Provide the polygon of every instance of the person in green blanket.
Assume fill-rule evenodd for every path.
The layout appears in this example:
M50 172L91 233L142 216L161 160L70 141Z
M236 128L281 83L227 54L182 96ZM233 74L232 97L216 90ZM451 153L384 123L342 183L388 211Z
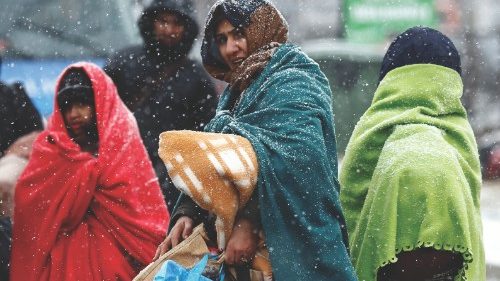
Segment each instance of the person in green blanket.
M464 108L460 101L463 91L459 54L450 39L438 31L424 27L415 27L402 32L390 46L383 61L380 73L380 81L371 105L359 121L349 142L340 174L341 189L340 198L345 213L350 242L352 260L360 280L372 281L405 280L461 280L480 281L485 280L485 266L479 203L480 199L481 175L476 142Z
M258 162L258 172L256 188L249 202L239 212L225 251L226 263L235 265L248 263L254 257L258 238L256 234L263 230L266 245L269 251L273 277L276 281L303 280L335 280L350 281L357 280L348 253L348 239L339 199L338 168L332 108L332 95L328 81L317 64L303 53L297 46L287 43L288 27L283 17L272 4L264 0L226 0L215 3L208 16L202 48L203 65L213 77L226 81L230 84L222 94L215 117L205 126L205 131L243 136L251 143ZM195 206L188 196L181 196L172 216L171 228L167 238L158 248L157 257L176 245L190 234L194 226L206 220L204 212ZM225 164L231 165L231 157L221 152Z

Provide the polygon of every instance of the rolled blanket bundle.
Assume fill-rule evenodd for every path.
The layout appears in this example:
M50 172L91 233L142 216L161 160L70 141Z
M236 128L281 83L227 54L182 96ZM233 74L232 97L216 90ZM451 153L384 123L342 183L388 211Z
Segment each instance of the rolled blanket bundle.
M181 191L189 196L202 208L216 215L217 244L220 249L225 249L227 241L231 234L237 213L249 200L256 186L258 173L258 164L256 155L250 142L241 136L226 134L186 131L170 131L160 134L159 154L165 164L170 177L174 185ZM257 267L253 269L271 273L268 254L263 242L259 244L263 246L257 253L253 263Z

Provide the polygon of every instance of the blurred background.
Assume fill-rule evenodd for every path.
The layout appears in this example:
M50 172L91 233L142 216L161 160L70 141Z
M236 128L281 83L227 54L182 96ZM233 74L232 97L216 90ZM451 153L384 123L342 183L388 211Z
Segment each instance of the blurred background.
M482 206L489 280L500 280L500 239L496 236L500 231L500 184L497 179L500 175L500 0L273 0L290 25L290 39L302 47L305 52L316 61L329 78L334 96L334 111L336 115L337 140L341 157L357 121L369 104L377 84L379 67L386 49L395 36L409 27L420 25L434 27L450 37L461 53L465 88L463 100L477 138L486 181L482 193ZM144 6L149 4L151 0L17 0L4 2L0 11L0 54L3 60L0 75L0 79L8 82L21 81L37 107L45 117L52 113L54 88L57 76L66 65L79 60L90 60L102 66L107 58L120 49L141 42L136 23ZM194 0L201 26L214 0ZM192 57L199 58L200 38L192 53Z

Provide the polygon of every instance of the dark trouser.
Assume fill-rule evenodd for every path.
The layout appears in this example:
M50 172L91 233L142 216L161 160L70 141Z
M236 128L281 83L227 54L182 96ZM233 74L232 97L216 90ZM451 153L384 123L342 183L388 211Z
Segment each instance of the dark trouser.
M394 263L385 266L379 269L377 280L380 281L399 281L403 280L408 281L440 281L455 280L455 278L460 272L463 266L463 258L461 254L450 252L452 251L438 250L431 248L419 248L408 252L403 252L398 255L398 261Z
M11 236L12 226L11 221L9 217L2 217L0 220L0 280L9 281L9 264L10 258Z

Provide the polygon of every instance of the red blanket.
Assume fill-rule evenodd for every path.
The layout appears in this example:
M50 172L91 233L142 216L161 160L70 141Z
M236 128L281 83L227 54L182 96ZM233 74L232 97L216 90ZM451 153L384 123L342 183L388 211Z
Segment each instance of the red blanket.
M83 68L92 81L94 91L99 141L98 158L83 151L70 139L65 128L63 118L56 103L48 127L35 141L30 161L16 187L11 272L11 280L59 280L131 280L141 268L152 260L157 246L163 239L168 225L169 215L150 161L141 140L135 120L119 98L114 85L101 69L89 63L78 63L69 67Z

